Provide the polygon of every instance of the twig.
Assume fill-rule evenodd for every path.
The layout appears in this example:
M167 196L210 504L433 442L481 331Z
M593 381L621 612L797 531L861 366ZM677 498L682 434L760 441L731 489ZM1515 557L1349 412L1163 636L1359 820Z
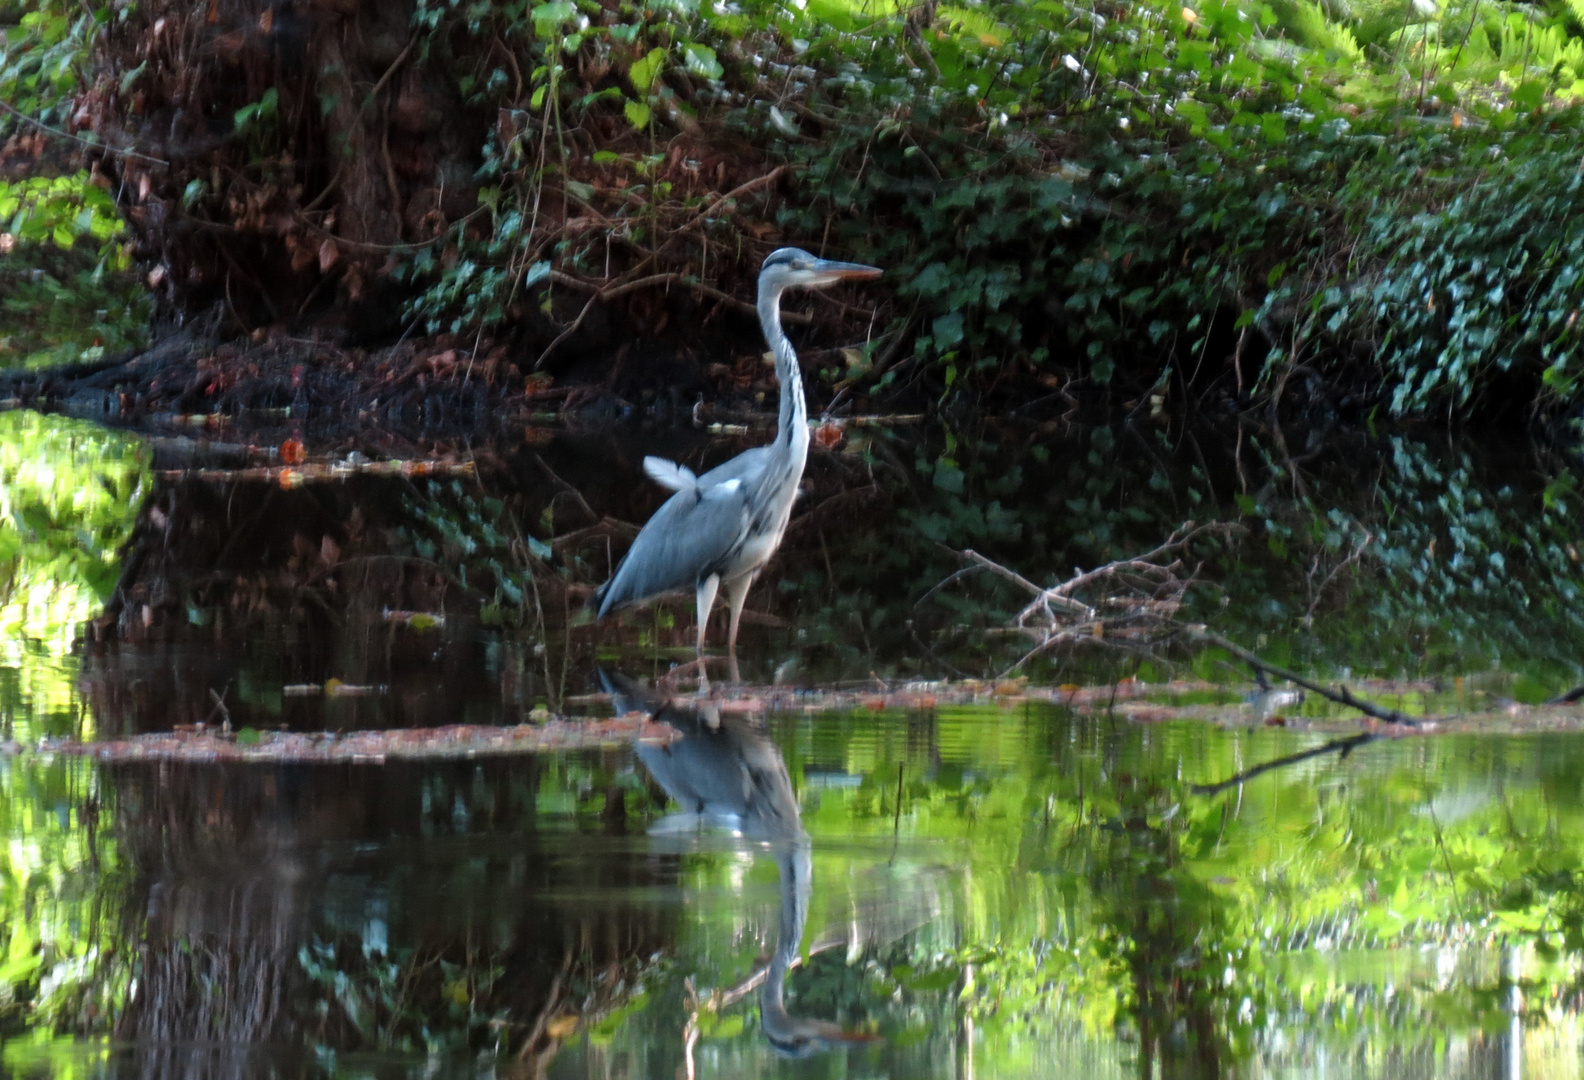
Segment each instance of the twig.
M1333 580L1346 568L1357 561L1374 538L1367 530L1350 553L1328 573L1312 594L1311 602L1305 616L1305 625L1312 624L1315 611Z
M399 68L408 57L418 41L418 36L414 35L378 80L365 99L364 104L365 108L374 102L381 91Z
M1070 613L1088 619L1096 618L1096 612L1092 607L1070 598L1057 590L1065 590L1068 583L1051 589L1044 589L1011 570L981 555L970 548L961 552L961 556L996 574L1034 594L1039 598L1036 603L1053 600ZM1095 571L1087 575L1091 578L1101 571Z
M221 692L217 693L210 687L208 691L211 698L215 703L215 709L209 713L211 719L217 711L223 717L223 730L229 733L231 726L231 718L224 699L229 689L229 681Z
M557 283L592 294L596 300L609 300L636 289L661 284L680 284L699 294L722 302L746 314L757 315L757 307L730 294L699 282L689 280L686 275L676 272L655 274L629 282L604 287L557 271L550 271L549 278ZM782 312L782 321L799 324L811 324L814 317L806 313Z
M602 516L593 510L578 489L562 478L548 465L538 453L534 453L533 457L537 465L562 492L571 494L585 514L598 525L603 522Z
M87 148L131 159L139 160L169 168L170 162L134 151L121 149L102 143L95 142L46 124L17 109L6 101L0 99L0 110L51 135L71 141Z
M1281 667L1271 664L1252 652L1200 626L1187 628L1197 638L1222 648L1253 666L1281 679L1288 680L1329 700L1357 710L1382 722L1418 728L1418 721L1395 710L1385 709L1360 699L1344 686L1331 689Z
M560 1002L562 983L572 967L573 956L569 948L564 956L563 965L553 978L546 1000L518 1053L518 1060L524 1060L529 1056L545 1031L552 1014Z
M1141 570L1148 568L1160 569L1160 565L1151 561L1175 549L1183 547L1190 541L1207 532L1223 531L1228 527L1223 524L1213 523L1198 527L1190 520L1177 528L1167 540L1150 552L1125 560L1119 560L1078 575L1066 582L1050 590L1054 595L1066 598L1074 591L1101 577L1113 575L1123 570Z
M790 166L783 164L766 174L746 182L721 196L674 232L670 238L656 250L657 254L676 241L682 232L711 217L729 201L741 196L756 188L772 184L782 176Z
M596 303L609 301L626 293L653 286L681 284L695 292L723 303L747 314L757 315L757 308L727 293L704 284L688 280L686 275L676 272L667 272L650 275L623 283L601 286L558 271L551 271L548 277L553 282L588 293L590 297L574 320L549 343L535 362L535 370L542 370L548 356L564 341L578 330ZM812 323L812 315L784 311L782 321L803 324Z

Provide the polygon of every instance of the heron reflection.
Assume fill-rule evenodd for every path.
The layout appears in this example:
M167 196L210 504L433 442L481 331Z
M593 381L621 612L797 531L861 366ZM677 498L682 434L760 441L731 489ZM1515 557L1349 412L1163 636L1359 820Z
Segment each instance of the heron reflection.
M644 711L681 732L682 738L664 744L638 743L636 753L658 783L682 809L658 822L650 832L675 833L715 827L770 846L778 868L780 905L777 941L760 990L762 1032L778 1053L801 1058L844 1044L871 1041L872 1036L847 1032L833 1022L792 1015L785 1004L785 983L800 950L812 894L812 850L782 755L757 723L740 715L724 714L711 702L685 706L657 701L627 679L615 680L600 673L620 712Z

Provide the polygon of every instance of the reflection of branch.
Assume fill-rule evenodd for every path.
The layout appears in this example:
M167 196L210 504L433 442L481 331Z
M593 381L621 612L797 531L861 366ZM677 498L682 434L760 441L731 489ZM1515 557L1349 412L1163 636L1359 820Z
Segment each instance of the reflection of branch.
M730 988L713 992L707 1004L709 1008L717 1012L737 1003L762 986L769 973L770 964L766 964L757 967L747 978ZM850 943L844 938L817 942L808 949L808 958L836 948L845 947ZM802 955L792 958L788 965L788 970L795 970L803 964Z
M1383 722L1418 728L1418 721L1395 710L1385 709L1360 699L1342 685L1333 690L1266 661L1255 654L1202 627L1191 627L1191 632L1200 639L1224 649L1253 666L1279 678L1288 680L1327 699L1362 712L1366 715Z
M553 978L546 1000L518 1053L518 1060L525 1060L530 1056L546 1031L549 1021L560 1003L563 981L570 971L573 963L572 951L568 949L565 954L562 967Z
M1377 732L1367 732L1338 739L1266 762L1248 769L1218 783L1189 785L1194 794L1212 796L1230 788L1238 786L1265 772L1280 768L1332 752L1339 752L1344 759L1355 748L1382 737Z

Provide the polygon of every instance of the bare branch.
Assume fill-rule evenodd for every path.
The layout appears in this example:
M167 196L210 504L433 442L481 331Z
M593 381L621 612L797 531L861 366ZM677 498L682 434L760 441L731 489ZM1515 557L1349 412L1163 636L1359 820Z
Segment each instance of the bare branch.
M1412 727L1419 726L1418 721L1395 710L1386 709L1360 699L1344 686L1329 688L1288 670L1267 662L1256 654L1200 626L1188 628L1195 637L1222 648L1258 669L1307 689L1329 700L1357 710L1382 722Z

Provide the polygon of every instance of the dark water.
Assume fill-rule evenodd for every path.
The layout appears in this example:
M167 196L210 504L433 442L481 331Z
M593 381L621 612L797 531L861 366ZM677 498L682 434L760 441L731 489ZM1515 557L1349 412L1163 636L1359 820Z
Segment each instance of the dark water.
M472 762L298 766L88 761L51 752L50 739L107 737L202 722L329 731L597 714L595 664L650 680L687 655L691 618L662 609L601 630L579 616L579 588L604 574L607 543L659 501L637 473L642 454L680 441L694 463L734 448L696 435L537 434L477 447L477 475L281 484L200 479L135 439L70 421L0 413L0 1018L0 1071L17 1076L1568 1076L1579 1072L1580 950L1584 950L1584 745L1575 734L1416 737L1306 761L1210 796L1193 789L1325 739L1318 733L1187 722L1148 725L1031 702L878 711L673 714L683 742ZM812 464L805 512L751 603L744 662L751 680L808 686L1000 675L1021 650L994 634L1019 598L979 577L925 594L960 565L946 548L976 547L1042 581L1150 544L1182 520L1238 519L1246 538L1204 551L1195 612L1276 658L1327 669L1453 680L1464 676L1522 701L1578 681L1575 463L1561 450L1457 447L1392 435L1312 452L1235 432L1221 441L1148 426L1138 430L861 433ZM1040 660L1037 679L1182 673L1241 680L1210 657L1121 658L1105 652Z

